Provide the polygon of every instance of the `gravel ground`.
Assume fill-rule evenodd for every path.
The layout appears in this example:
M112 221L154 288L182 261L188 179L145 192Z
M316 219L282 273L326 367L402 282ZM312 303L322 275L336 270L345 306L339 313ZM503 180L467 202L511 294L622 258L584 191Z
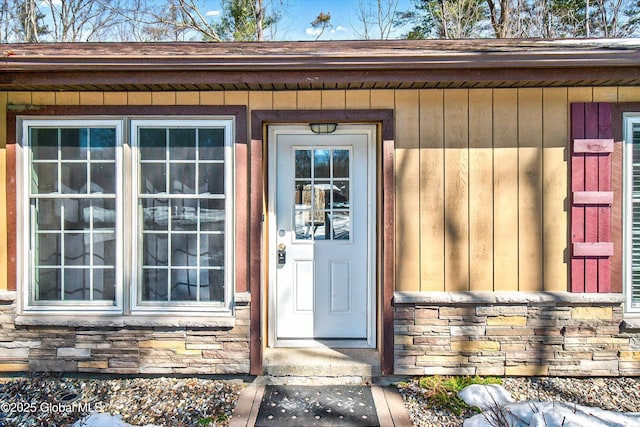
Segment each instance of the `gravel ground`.
M596 406L607 410L627 412L640 412L640 378L590 378L586 379L566 378L507 378L503 380L503 385L516 401L536 400L551 401L560 401L589 406ZM462 426L464 419L476 414L470 411L458 416L440 408L430 408L425 397L429 392L418 385L416 379L399 388L410 416L415 426L426 427L455 427Z
M70 425L93 411L121 414L125 422L135 425L153 424L179 427L207 425L206 420L210 421L210 426L226 426L243 386L242 380L226 381L192 378L137 378L105 379L44 376L0 379L0 427L17 426L21 427L38 426L54 427Z
M179 427L207 425L205 421L210 420L210 426L226 426L244 385L241 380L226 381L192 378L133 378L115 379L60 377L46 375L14 378L0 378L0 427L11 426L27 427L32 426L58 427L72 424L92 411L105 412L122 415L124 421L134 425L154 424ZM630 412L640 412L640 378L595 378L581 379L559 378L505 378L503 385L516 401L535 400L562 401L591 406L597 406L607 410ZM426 427L457 427L462 425L465 418L475 414L470 411L458 416L442 409L429 407L425 396L429 393L414 380L407 383L399 388L410 416L415 426Z

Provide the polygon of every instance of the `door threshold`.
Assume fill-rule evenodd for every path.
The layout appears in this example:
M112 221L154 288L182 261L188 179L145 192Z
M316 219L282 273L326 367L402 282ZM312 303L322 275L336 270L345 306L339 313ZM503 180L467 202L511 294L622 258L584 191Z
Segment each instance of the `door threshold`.
M365 339L312 339L314 340L306 339L277 339L274 346L276 348L325 348L329 349L333 348L340 349L346 349L350 348L359 349L372 349L376 346L370 343Z

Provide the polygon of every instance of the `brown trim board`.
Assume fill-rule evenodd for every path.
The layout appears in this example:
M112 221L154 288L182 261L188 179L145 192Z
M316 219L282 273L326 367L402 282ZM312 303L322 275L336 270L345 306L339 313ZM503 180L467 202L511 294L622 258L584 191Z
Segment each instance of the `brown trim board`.
M612 107L611 117L612 123L612 138L616 141L623 141L623 113L640 113L640 102L619 102L617 103L611 103Z
M637 80L640 70L638 66L563 68L550 67L544 68L537 67L517 68L512 67L494 68L471 67L465 68L435 68L401 69L396 61L394 69L375 69L371 68L334 70L321 68L320 63L313 71L292 69L276 70L253 70L248 68L226 72L218 67L209 70L191 69L182 71L166 70L135 70L131 71L109 70L85 70L79 69L72 71L6 71L0 75L0 89L13 91L17 87L28 87L34 90L56 87L106 90L111 86L123 86L144 90L153 85L195 85L203 89L212 84L221 85L226 88L237 87L243 90L251 85L284 85L302 87L309 84L310 79L319 84L371 84L376 83L398 87L403 81L425 86L441 82L452 83L484 83L491 87L505 81L510 82L510 86L523 86L522 82L531 82L545 86L569 86L581 81L583 86L602 84L597 82L606 82L610 85L633 85Z
M382 375L389 375L393 373L394 318L392 299L395 288L395 261L394 257L395 245L395 219L394 215L395 197L394 165L395 139L394 111L388 109L382 110L257 110L251 112L251 168L250 173L251 191L250 220L252 226L250 238L251 264L250 282L251 298L251 373L257 375L262 374L262 359L261 318L259 310L255 316L253 311L260 309L262 302L260 269L263 258L262 249L263 235L262 218L266 196L264 193L266 178L263 148L265 126L271 124L294 124L320 122L379 124L381 132L381 141L379 141L382 157L380 161L382 172L378 185L379 203L383 203L382 209L378 211L382 218L378 218L378 222L381 226L378 231L378 246L383 252L377 256L379 264L377 270L382 290L378 291L381 317L379 324L382 328L379 346L381 361Z
M624 288L623 279L623 196L623 185L624 181L623 166L623 151L624 147L622 142L615 142L612 157L612 164L611 168L612 174L612 179L613 201L611 205L611 237L613 244L613 254L611 257L610 275L611 285L610 291L614 293L622 293Z
M248 288L249 254L248 249L248 191L247 180L248 176L247 137L247 110L245 106L97 106L51 106L9 105L7 112L7 210L8 290L16 290L17 284L16 240L17 236L16 162L17 117L36 116L146 116L170 116L191 117L214 116L235 116L235 172L236 176L235 197L235 246L236 250L235 263L235 292L246 292Z
M257 139L255 134L251 133L249 180L250 184L249 207L248 215L250 232L248 240L250 257L248 284L251 295L250 316L250 373L254 375L262 375L262 327L261 316L262 310L261 287L261 277L263 241L263 229L264 193L265 172L263 162L263 144L261 132ZM255 119L252 113L252 122L255 123Z
M267 124L294 124L318 122L355 123L382 123L382 140L393 140L395 132L394 115L393 110L387 109L373 110L256 110L251 112L251 139L262 140L263 126Z
M381 235L382 243L382 293L383 297L382 306L382 332L381 359L382 375L393 375L394 359L394 313L392 302L395 289L395 172L395 139L382 139L382 199L383 204L382 211L382 221L383 227Z
M623 135L623 117L624 113L636 113L640 112L640 102L624 102L620 103L612 103L611 119L612 137L614 140L614 147L612 171L612 183L614 194L614 202L612 206L611 227L614 246L614 253L611 264L611 292L623 293L623 202L623 188L624 184L623 165L624 152Z
M16 135L16 117L22 116L131 116L235 116L236 122L236 143L247 143L247 106L199 106L195 105L191 106L171 105L161 106L113 105L59 106L45 105L41 106L25 105L7 105L7 143L15 143Z
M15 138L11 139L15 142L10 143L7 137L6 150L6 212L7 216L6 220L7 230L7 290L12 291L17 290L17 217L17 211L16 176L17 172L16 167L16 149ZM7 127L10 127L7 122Z

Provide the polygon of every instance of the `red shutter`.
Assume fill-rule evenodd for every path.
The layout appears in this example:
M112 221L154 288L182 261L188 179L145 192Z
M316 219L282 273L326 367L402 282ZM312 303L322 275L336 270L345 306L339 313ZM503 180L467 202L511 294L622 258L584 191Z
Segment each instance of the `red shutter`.
M612 177L612 155L614 146L611 127L611 103L576 103L571 105L571 264L571 291L592 293L599 292L611 292L611 257L613 253L613 246L611 234L611 206L613 202Z

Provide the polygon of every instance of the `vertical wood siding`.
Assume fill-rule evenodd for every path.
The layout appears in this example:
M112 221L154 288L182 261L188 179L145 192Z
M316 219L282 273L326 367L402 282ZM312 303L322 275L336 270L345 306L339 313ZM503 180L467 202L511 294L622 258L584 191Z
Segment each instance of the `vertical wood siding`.
M445 242L444 246L445 260L445 284L447 290L456 291L469 291L469 158L469 90L445 90L444 97L444 172ZM404 204L398 192L398 205ZM427 187L421 191L430 191Z
M490 89L470 91L469 96L469 260L469 288L478 291L493 291L493 244L494 218L493 209L487 208L492 205L494 199L493 188L493 128L489 126L484 126L483 123L491 123L493 119L493 95Z
M412 270L416 261L397 258L397 288L419 291L465 290L482 291L568 291L568 223L567 200L569 195L567 150L570 130L569 107L571 102L616 101L638 101L640 93L636 88L615 88L546 88L422 91L420 95L420 158L420 182L408 183L414 191L420 190L420 282L411 284L402 283L407 277L401 272L408 264ZM413 211L413 203L405 200L407 180L402 177L403 169L398 168L398 208ZM399 250L405 239L404 228L398 225L396 239ZM398 143L405 145L398 136Z
M494 202L492 207L494 212L494 257L492 261L494 266L494 275L493 290L517 290L519 285L518 276L519 242L518 213L518 193L519 189L518 174L518 94L516 89L502 89L494 91L493 110L493 122L482 124L486 126L493 126L493 161L494 169L493 178Z
M542 136L542 232L543 286L550 291L567 291L567 276L566 251L568 227L564 204L567 196L568 178L567 163L565 159L567 127L569 122L568 115L568 90L563 88L550 88L543 90L542 123L543 123Z
M422 263L420 270L420 283L430 283L432 290L444 291L445 277L444 278L445 264L444 258L445 220L444 193L445 189L444 170L444 90L422 90L420 94L420 149L418 155L420 162L420 186L423 190L420 194L420 208L419 212L420 222L420 251ZM418 290L414 285L407 287L413 291ZM424 263L428 263L428 268L424 268Z
M543 288L543 252L542 237L543 233L542 200L542 140L543 136L542 105L542 89L518 89L518 291L536 291Z
M398 236L402 236L401 241L396 247L396 259L404 259L402 270L396 272L397 290L412 290L410 283L420 282L420 233L416 232L420 227L420 215L415 214L420 211L420 196L421 192L420 167L419 145L420 141L419 136L420 131L419 120L419 93L415 91L400 91L395 94L396 140L396 227Z
M640 102L640 88L610 88L480 89L290 91L258 92L59 92L0 92L0 218L6 216L5 119L6 104L66 105L247 105L250 109L349 109L392 108L396 110L396 286L398 290L415 291L473 290L478 291L531 291L535 290L564 291L568 289L568 225L567 199L569 195L567 150L570 130L569 105L573 102ZM0 290L7 288L7 231L4 221L0 221Z

